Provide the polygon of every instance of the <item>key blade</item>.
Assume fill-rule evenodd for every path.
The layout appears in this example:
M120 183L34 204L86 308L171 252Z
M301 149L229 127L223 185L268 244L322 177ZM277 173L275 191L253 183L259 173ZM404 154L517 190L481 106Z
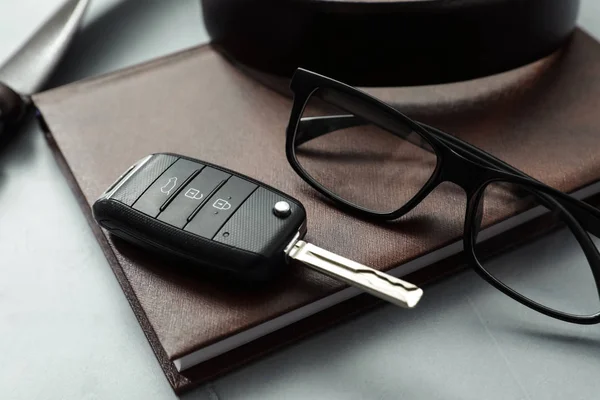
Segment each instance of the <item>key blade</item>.
M46 81L64 54L78 28L88 6L90 0L68 0L11 56L5 64L0 67L0 81L8 85L15 91L23 95L31 95L40 89Z
M404 308L411 308L415 307L423 295L423 291L415 285L340 256L301 240L297 240L285 250L288 256L305 264L309 267L317 271L361 289L386 301Z

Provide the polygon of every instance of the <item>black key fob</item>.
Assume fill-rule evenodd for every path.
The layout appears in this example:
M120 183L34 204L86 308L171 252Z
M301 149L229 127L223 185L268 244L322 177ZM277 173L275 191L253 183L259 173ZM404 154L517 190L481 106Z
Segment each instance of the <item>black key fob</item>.
M175 154L159 153L147 156L133 165L106 190L93 206L93 216L100 225L114 235L167 256L181 259L199 268L207 268L246 280L263 281L275 276L285 264L285 247L296 238L304 236L306 213L301 203L282 192L241 174L206 162Z

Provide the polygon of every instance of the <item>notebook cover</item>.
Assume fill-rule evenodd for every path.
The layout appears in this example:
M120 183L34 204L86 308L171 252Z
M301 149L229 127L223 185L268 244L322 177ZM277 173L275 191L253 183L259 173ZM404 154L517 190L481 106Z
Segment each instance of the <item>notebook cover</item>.
M106 235L93 221L89 206L133 162L155 151L180 153L237 170L298 198L306 207L308 218L308 241L383 271L409 262L461 238L465 207L464 195L452 185L442 185L406 217L394 223L380 224L347 215L323 200L293 172L284 155L285 130L292 103L283 84L265 76L251 75L224 59L211 45L204 45L110 74L53 89L34 96L49 142L100 243L171 385L179 393L377 303L371 296L361 295L179 374L171 361L343 289L343 284L295 264L277 284L260 291L242 291L214 281L198 279L155 259L151 254ZM459 136L562 191L572 192L600 180L600 112L600 45L586 33L578 30L563 51L517 71L467 82L427 87L366 89L410 115ZM419 282L439 277L461 264L459 254L411 276Z

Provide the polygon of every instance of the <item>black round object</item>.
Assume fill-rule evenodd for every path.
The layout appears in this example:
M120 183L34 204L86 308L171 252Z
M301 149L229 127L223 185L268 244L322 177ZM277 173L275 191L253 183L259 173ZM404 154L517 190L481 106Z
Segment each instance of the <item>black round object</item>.
M224 54L247 67L283 77L290 77L296 68L301 67L323 74L356 86L405 86L444 83L472 79L505 71L533 62L556 51L568 38L576 25L581 0L286 0L201 0L206 28L213 42Z

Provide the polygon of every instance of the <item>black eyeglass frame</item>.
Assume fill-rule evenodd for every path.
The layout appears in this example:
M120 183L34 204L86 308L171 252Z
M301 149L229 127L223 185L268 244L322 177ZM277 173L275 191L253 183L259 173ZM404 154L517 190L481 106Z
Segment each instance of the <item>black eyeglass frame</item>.
M297 174L312 187L347 211L372 219L385 220L394 220L408 213L441 183L448 181L456 184L465 190L467 197L467 204L463 237L464 249L469 262L477 274L500 291L522 304L545 315L571 323L582 324L600 324L600 312L592 315L578 315L560 312L529 299L499 281L482 266L475 252L476 233L476 222L481 214L482 198L486 187L493 182L511 183L523 186L544 203L551 203L553 208L561 211L562 218L581 246L588 261L600 296L600 253L587 232L600 238L600 211L584 202L542 183L486 152L434 127L412 120L396 109L358 89L314 72L299 68L292 78L290 85L294 99L286 134L286 158ZM303 169L296 156L296 145L338 129L364 123L363 121L352 121L346 116L336 116L313 119L307 129L299 130L304 109L314 92L320 89L333 89L360 101L369 107L377 107L378 111L408 126L425 140L437 156L437 164L430 178L416 195L400 208L388 213L379 213L355 204L335 194L322 185ZM392 133L406 139L400 132L387 129ZM379 121L367 121L378 125ZM298 139L299 134L307 136Z

